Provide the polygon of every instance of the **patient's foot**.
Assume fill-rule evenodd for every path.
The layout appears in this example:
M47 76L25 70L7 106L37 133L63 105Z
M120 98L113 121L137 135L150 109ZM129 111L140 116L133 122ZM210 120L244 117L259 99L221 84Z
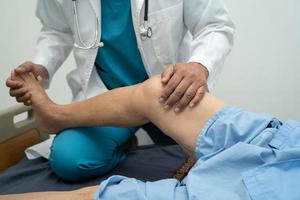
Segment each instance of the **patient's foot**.
M40 131L50 134L54 134L61 130L63 126L61 126L58 118L59 110L59 106L51 101L47 94L46 94L45 90L41 85L42 80L41 79L37 80L32 73L22 75L22 78L24 83L24 87L27 88L28 92L31 96L31 98L32 106L37 116L37 121Z

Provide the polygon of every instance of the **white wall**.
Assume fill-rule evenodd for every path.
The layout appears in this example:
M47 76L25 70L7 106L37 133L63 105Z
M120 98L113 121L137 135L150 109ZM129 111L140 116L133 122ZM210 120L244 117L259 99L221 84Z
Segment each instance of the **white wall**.
M213 92L222 98L226 100L229 104L236 105L255 111L263 111L271 113L283 119L292 118L300 120L300 107L298 102L300 102L300 69L299 65L300 61L300 12L300 0L241 0L226 0L229 9L237 28L235 46L233 51L228 59L222 76ZM5 79L13 68L24 61L30 59L37 35L40 28L39 21L34 17L34 12L36 0L27 1L19 0L12 1L0 1L0 32L1 36L0 41L0 110L15 104L14 100L8 95L8 90L4 85ZM71 57L64 65L57 74L48 93L56 101L62 103L66 103L71 99L71 94L64 78L65 74L74 67L74 62Z
M215 89L215 93L230 104L241 106L250 110L259 112L264 111L272 114L283 119L295 119L300 120L300 38L300 0L287 0L283 1L279 0L226 0L229 9L236 26L236 30L235 45L232 53L226 63L224 72Z
M35 16L35 8L37 0L24 1L22 0L15 0L11 1L0 1L0 48L0 111L3 109L16 104L15 100L9 96L7 87L6 89L5 82L7 77L10 73L12 69L16 67L25 61L31 59L33 55L33 51L38 34L41 27L39 20ZM56 101L62 103L68 103L71 99L71 92L68 88L65 78L66 74L76 66L72 56L70 57L58 72L54 79L48 92L49 95Z

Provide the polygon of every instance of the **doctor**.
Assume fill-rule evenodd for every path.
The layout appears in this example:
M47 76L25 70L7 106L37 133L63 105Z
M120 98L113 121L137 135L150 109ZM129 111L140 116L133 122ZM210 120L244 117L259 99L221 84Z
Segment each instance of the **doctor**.
M68 83L72 91L74 101L85 99L115 88L136 84L142 82L151 76L161 74L161 80L166 86L158 100L164 105L165 109L172 109L176 112L180 112L188 106L193 107L202 99L204 93L213 87L222 69L224 61L232 46L234 28L222 0L113 0L38 0L36 13L43 26L39 36L35 51L35 55L31 62L25 62L13 71L6 83L10 90L10 95L26 105L30 105L30 97L20 84L16 82L12 78L16 73L20 74L32 72L37 78L42 78L46 87L47 87L55 73L66 59L72 50L78 67L67 76ZM102 175L117 165L125 156L122 146L135 132L139 127L126 128L108 127L96 127L86 128L80 127L62 131L56 137L51 147L50 164L57 175L66 180L79 180ZM155 142L166 143L171 141L167 138L163 138L159 130L151 124L142 127L148 131Z

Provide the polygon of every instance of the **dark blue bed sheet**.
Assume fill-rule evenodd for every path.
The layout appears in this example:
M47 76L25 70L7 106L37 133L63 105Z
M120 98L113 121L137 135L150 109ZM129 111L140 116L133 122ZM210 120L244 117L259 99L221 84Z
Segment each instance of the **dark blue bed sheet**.
M40 158L33 160L27 160L25 159L21 161L16 165L8 169L0 174L0 194L11 194L42 191L62 191L73 190L87 186L98 185L103 180L112 175L121 175L136 178L145 181L154 181L166 178L171 178L178 169L184 164L187 159L187 156L178 145L164 146L159 146L151 145L149 146L142 146L129 150L127 159L123 161L113 170L105 176L84 181L78 182L67 182L60 179L55 175L46 159Z

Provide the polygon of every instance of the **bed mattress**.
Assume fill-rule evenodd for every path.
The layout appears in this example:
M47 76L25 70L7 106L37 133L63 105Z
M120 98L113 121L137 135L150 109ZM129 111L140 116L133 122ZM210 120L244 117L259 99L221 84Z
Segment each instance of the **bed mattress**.
M29 192L48 191L62 191L73 190L87 186L98 185L103 180L112 175L121 175L136 178L143 181L154 181L167 178L171 178L180 167L184 164L187 159L187 156L178 145L164 146L159 146L152 145L148 146L142 146L129 150L127 159L119 163L117 167L105 176L79 182L67 182L60 179L55 175L46 159L40 158L33 160L28 160L24 159L14 166L8 169L0 174L0 194L12 194Z

